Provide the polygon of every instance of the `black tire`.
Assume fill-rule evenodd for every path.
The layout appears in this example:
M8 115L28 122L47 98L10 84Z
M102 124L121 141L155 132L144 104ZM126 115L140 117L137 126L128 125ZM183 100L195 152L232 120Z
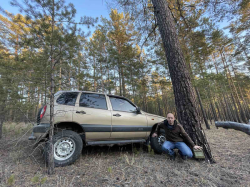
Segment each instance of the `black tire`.
M70 165L76 161L80 156L82 151L83 146L83 142L79 134L73 131L69 130L62 130L55 134L53 138L54 150L54 162L56 167L61 167L65 166ZM46 142L45 147L45 160L47 164L48 162L48 151L49 142Z
M165 135L165 131L162 129L161 128L160 133L157 137L154 137L150 136L150 143L152 148L156 154L162 154L162 145L166 139Z

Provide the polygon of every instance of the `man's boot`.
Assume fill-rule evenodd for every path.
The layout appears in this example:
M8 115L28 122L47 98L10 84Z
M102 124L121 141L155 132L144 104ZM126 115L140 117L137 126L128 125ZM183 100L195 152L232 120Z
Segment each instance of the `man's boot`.
M187 160L187 156L185 155L183 156L182 154L181 157L183 160Z
M176 156L176 153L172 154L174 155L170 155L170 160L174 161Z

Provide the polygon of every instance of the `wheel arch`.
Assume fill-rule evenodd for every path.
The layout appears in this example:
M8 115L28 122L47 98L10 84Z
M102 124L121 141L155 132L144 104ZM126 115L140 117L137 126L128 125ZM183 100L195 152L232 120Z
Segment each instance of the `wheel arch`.
M158 124L159 123L155 123L152 127L150 134L150 136L154 133Z
M56 123L54 126L54 128L55 130L60 129L58 130L62 129L71 130L79 134L84 142L86 142L85 137L85 131L80 124L79 124L75 122L59 122L61 123Z

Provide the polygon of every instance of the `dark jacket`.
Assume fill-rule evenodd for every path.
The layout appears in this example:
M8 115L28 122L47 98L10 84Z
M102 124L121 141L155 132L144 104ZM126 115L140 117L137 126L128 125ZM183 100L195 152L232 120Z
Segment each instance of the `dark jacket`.
M169 125L167 120L165 120L159 123L158 124L156 128L156 132L159 136L160 131L160 127L161 128L165 130L166 138L167 141L176 142L184 142L188 143L191 147L192 149L195 145L194 143L185 131L183 127L178 123L177 122L175 119L174 124L171 128L171 125Z

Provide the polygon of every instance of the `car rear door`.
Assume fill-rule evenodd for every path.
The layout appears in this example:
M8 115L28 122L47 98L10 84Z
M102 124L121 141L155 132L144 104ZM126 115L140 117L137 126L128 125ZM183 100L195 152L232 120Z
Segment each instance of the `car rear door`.
M110 102L112 109L111 113L112 115L112 128L111 139L115 139L119 140L126 139L142 139L146 137L147 126L147 122L146 117L144 114L138 114L136 111L136 106L128 100L124 98L121 97L109 96Z
M55 99L54 110L54 124L62 122L71 122L72 120L72 115L75 105L79 92L63 92L60 96ZM47 113L48 121L49 121L50 114L50 110L48 106L46 112Z
M108 108L106 100L106 96L103 94L87 93L83 92L79 97L80 97L78 101L75 106L75 108L73 114L73 120L82 126L85 132L85 136L87 141L109 140L111 133L111 112Z

